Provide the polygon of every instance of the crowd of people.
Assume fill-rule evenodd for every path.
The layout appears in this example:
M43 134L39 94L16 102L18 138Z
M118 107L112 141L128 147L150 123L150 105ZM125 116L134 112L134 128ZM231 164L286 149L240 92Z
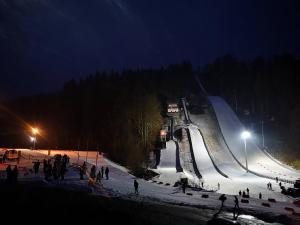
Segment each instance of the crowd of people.
M67 168L69 164L69 157L66 155L60 156L62 155L57 155L53 158L55 159L47 159L49 160L44 159L43 162L43 169L45 180L49 181L52 177L55 180L64 180L65 175L67 171ZM38 172L39 162L36 162L34 165L35 168L37 168L37 174Z

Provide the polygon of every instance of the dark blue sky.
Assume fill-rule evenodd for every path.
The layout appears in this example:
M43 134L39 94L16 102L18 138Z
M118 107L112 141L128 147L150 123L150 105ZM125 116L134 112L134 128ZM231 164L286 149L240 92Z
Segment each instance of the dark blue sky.
M16 93L25 95L45 91L49 91L57 89L67 80L84 76L97 70L151 67L158 67L186 60L191 61L194 66L204 65L225 54L229 53L241 59L251 59L259 56L268 57L274 54L291 53L300 56L300 1L251 0L141 0L0 0L0 98Z

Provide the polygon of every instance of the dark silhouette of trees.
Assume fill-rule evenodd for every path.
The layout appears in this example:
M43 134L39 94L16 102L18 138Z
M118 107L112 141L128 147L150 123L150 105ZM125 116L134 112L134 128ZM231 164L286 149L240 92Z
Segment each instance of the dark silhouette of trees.
M193 96L200 91L193 77L194 73L198 75L203 85L211 95L218 95L226 99L246 126L261 134L261 124L263 120L267 147L274 151L280 149L286 152L292 152L291 156L300 155L300 151L297 147L300 139L300 60L290 55L281 55L266 59L260 58L250 61L241 61L230 55L226 55L195 71L190 63L185 62L158 69L128 70L121 72L97 72L79 80L72 80L66 83L62 89L56 93L19 98L9 103L9 108L25 121L31 124L36 124L45 129L45 135L39 138L37 146L47 148L93 149L107 152L114 159L120 162L128 164L146 159L149 151L154 149L158 133L161 128L165 105L168 99ZM24 134L25 125L12 117L5 117L0 114L0 122L2 133L11 133L0 137L3 145L12 146L31 146Z

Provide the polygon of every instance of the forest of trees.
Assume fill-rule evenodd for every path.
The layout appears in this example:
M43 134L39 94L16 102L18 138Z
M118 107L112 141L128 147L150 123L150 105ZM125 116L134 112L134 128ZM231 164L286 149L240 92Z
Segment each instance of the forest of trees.
M266 137L266 146L275 151L283 152L287 155L300 156L299 144L300 136L300 60L290 55L284 55L273 57L269 59L258 58L250 61L241 61L230 55L226 55L201 68L194 68L190 63L186 62L158 69L129 70L121 72L97 72L78 81L72 80L66 83L62 89L55 93L18 98L6 104L7 108L0 115L1 143L5 146L11 147L30 146L26 134L26 122L40 127L44 132L39 139L38 146L45 148L93 149L106 152L114 159L122 163L130 165L137 161L142 161L147 158L149 152L155 148L159 132L162 126L167 100L182 97L190 98L200 91L192 75L197 75L209 94L221 96L226 99L239 116L246 126L260 133L261 121L264 121Z

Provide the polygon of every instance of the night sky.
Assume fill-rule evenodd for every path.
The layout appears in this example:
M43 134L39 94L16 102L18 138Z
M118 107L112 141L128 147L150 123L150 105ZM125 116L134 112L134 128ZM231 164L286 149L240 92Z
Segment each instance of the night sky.
M78 78L100 70L153 67L158 67L187 60L191 61L195 67L211 62L216 58L228 53L242 59L252 59L259 56L266 57L282 53L291 53L299 57L300 53L300 1L252 0L209 0L205 1L199 0L0 0L0 99L17 95L25 95L56 90L66 81L72 78Z

